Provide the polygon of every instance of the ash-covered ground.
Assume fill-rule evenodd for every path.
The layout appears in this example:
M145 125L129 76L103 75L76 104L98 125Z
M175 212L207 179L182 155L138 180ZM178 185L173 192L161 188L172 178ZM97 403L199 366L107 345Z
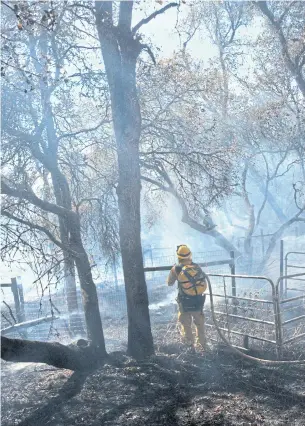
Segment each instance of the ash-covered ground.
M42 426L85 425L104 426L177 425L181 426L204 425L273 425L305 426L305 393L304 380L305 366L266 367L246 363L226 352L212 349L204 356L187 354L182 346L176 343L165 344L162 337L162 344L157 342L157 355L144 362L137 362L120 352L113 353L102 367L94 371L82 373L56 369L42 364L15 364L2 362L2 426Z

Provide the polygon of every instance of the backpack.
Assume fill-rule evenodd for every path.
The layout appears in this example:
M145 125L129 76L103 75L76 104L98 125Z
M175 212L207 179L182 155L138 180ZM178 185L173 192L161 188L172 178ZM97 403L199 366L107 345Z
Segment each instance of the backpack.
M196 296L201 295L205 292L207 288L207 284L204 273L200 267L196 263L192 263L189 265L177 265L176 270L178 277L178 285L180 293L189 296Z

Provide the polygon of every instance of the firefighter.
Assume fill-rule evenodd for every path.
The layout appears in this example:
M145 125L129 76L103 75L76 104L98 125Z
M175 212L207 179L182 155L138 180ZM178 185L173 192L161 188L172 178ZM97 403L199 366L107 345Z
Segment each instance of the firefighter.
M181 332L184 342L188 345L191 352L195 351L194 338L192 330L192 320L196 327L197 347L204 352L206 345L204 319L203 308L205 300L205 293L207 286L205 275L200 266L192 262L192 255L191 251L187 245L184 244L177 247L177 252L178 264L173 265L168 277L167 284L171 287L178 280L178 295L177 300L179 308L178 319L181 325Z

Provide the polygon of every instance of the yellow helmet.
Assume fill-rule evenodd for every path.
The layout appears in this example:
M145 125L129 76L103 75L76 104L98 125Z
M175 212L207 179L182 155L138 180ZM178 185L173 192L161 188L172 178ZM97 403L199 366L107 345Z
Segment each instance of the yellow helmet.
M177 256L179 261L188 259L192 257L192 255L191 251L187 245L184 244L182 245L177 246L177 251L176 249Z

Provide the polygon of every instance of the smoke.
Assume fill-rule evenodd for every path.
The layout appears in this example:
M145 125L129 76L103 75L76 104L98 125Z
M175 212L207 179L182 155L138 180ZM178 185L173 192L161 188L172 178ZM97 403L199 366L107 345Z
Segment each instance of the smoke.
M172 292L166 296L163 300L157 303L150 304L149 306L149 310L152 311L159 310L159 309L176 303L177 292L175 291L176 292Z

